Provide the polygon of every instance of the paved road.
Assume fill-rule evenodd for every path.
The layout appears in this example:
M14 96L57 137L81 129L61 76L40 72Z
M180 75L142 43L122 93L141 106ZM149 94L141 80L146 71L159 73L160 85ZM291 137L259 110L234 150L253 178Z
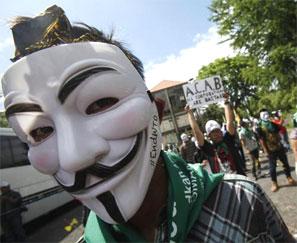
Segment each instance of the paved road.
M82 215L82 206L73 206L58 211L55 216L41 221L34 231L29 234L28 238L28 242L58 242L63 243L76 242L83 233L83 228L81 223ZM287 181L285 176L282 171L281 162L277 168L280 189L273 194L270 190L271 183L269 176L261 178L257 181L263 188L278 209L289 229L292 234L297 234L297 187L287 186ZM268 162L265 156L261 153L260 158L263 170L263 174L268 173ZM288 156L293 178L297 179L294 169L294 163L293 154L289 151ZM251 169L251 165L247 165L247 169ZM250 170L247 175L251 177ZM71 231L66 231L65 228L69 230Z
M297 186L288 186L286 177L283 172L282 163L278 161L277 171L278 177L278 183L280 187L278 191L274 193L270 191L271 183L269 175L264 178L260 178L257 182L261 185L279 211L288 227L290 232L297 235ZM294 166L294 158L292 152L287 152L288 157L291 170L291 174L294 179L297 180ZM267 159L265 155L261 153L260 158L261 164L264 169L264 173L268 173L268 169L269 167ZM251 173L248 173L248 176L252 177ZM248 168L252 168L249 165Z
M43 217L34 222L30 224L25 226L27 234L27 242L46 242L50 243L57 242L61 242L69 236L69 241L64 241L65 243L74 242L80 237L76 236L74 232L79 233L78 229L82 223L82 206L79 204L74 202L65 206L45 217Z

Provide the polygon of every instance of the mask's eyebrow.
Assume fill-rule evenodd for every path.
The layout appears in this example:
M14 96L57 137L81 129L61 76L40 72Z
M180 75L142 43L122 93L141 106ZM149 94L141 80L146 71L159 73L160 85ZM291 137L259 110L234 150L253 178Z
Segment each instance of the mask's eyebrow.
M117 70L109 67L94 67L96 68L89 69L80 73L77 75L66 81L62 83L61 87L58 93L58 98L62 104L64 103L67 98L75 88L79 85L85 80L89 77L95 74L102 72L113 71L117 72Z
M8 117L16 113L25 112L43 112L42 108L39 105L31 103L21 103L13 105L12 105L6 109L5 113L6 117Z

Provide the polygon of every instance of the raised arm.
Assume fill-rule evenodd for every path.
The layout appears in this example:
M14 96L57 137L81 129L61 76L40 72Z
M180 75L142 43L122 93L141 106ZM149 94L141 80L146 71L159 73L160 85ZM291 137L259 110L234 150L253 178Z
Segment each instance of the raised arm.
M229 96L226 92L224 95L224 107L226 122L226 128L228 132L232 135L234 135L236 131L234 124L235 116L234 118L234 113L229 101Z
M200 129L199 126L194 117L194 115L192 111L188 105L186 105L185 110L187 111L188 119L194 135L200 147L204 145L204 135Z

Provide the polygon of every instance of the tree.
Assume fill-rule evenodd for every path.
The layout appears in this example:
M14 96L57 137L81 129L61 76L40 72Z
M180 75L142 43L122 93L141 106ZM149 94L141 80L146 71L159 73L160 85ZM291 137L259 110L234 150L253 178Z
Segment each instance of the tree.
M215 120L219 123L221 124L225 121L224 114L224 109L216 104L210 104L203 112L199 114L198 121L199 121L200 129L203 131L205 131L205 125L208 120Z
M244 0L240 1L236 0L213 0L210 7L212 13L211 20L218 25L220 34L227 37L226 39L230 40L234 48L244 52L258 59L259 66L262 66L266 72L274 77L266 80L266 85L269 86L273 80L274 84L283 89L289 89L297 85L297 76L296 72L297 58L297 32L296 28L297 24L297 2L294 0Z
M269 92L265 92L261 91L258 94L258 100L252 99L249 100L249 107L253 107L249 110L251 110L251 115L256 117L259 115L259 111L263 108L267 108L270 111L277 110L281 110L285 113L295 113L296 111L297 97L296 95L297 91L297 85L290 90L277 90Z
M201 79L209 77L209 76L218 75L222 78L222 81L226 91L229 93L232 104L236 111L239 107L246 109L249 98L252 97L256 98L256 86L249 83L245 77L245 73L249 72L250 68L251 68L255 65L252 59L248 57L244 56L237 55L236 57L230 58L221 58L217 59L213 62L206 66L203 66L198 72L197 79Z

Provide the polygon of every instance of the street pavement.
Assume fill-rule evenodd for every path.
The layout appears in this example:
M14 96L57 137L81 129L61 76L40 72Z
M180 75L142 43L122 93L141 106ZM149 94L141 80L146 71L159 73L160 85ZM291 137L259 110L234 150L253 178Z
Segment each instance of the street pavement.
M62 207L47 215L42 217L35 221L25 225L25 229L27 236L26 242L46 243L63 242L72 243L76 242L79 237L75 234L79 234L79 229L82 224L82 216L83 208L78 202L74 201ZM67 239L70 240L63 241Z
M261 165L263 169L261 174L268 174L268 175L257 180L257 183L261 185L261 186L268 195L280 213L289 230L292 234L297 236L297 186L288 186L286 177L283 171L282 163L278 160L277 173L278 177L277 177L280 188L277 192L271 192L270 188L271 186L271 182L268 172L269 172L269 166L267 158L265 154L260 154ZM288 152L287 154L289 162L291 169L291 174L294 179L297 180L295 170L294 160L294 156L292 152ZM251 169L252 165L247 165L248 170L248 176L252 178ZM247 162L250 163L249 159Z

